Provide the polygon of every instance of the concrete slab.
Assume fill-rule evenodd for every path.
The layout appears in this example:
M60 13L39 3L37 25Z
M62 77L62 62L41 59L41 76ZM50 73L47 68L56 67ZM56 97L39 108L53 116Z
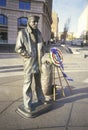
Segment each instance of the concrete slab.
M80 126L88 127L88 111L87 113L88 109L88 103L83 102L77 103L79 102L75 103L74 102L72 109L71 117L69 122L69 126L75 126L80 127L78 126L82 127Z
M10 101L15 100L19 97L22 97L22 91L21 87L17 87L19 88L15 87L14 88L7 86L0 86L2 87L0 91L0 101ZM20 91L19 92L19 93L16 92Z
M68 130L88 130L88 127L68 127Z
M18 85L20 85L21 84L21 80L23 80L23 76L18 76L17 74L16 76L7 77L5 76L5 77L2 77L0 78L0 83L2 86L3 84L13 83L13 86L16 81L18 81ZM14 72L13 72L14 73ZM10 74L9 75L10 75ZM14 82L14 83L13 82ZM20 84L19 84L20 83Z
M88 78L87 78L82 82L87 83L88 83Z
M3 66L11 66L14 65L12 66L17 65L15 66L19 65L23 65L23 60L20 58L7 58L3 59L3 63L1 58L0 60L0 65Z
M31 129L29 128L24 130L66 130L66 128L64 127L51 127L53 128L49 127L46 127L42 128ZM20 129L18 130L22 130L24 129Z
M1 83L0 88L0 101L11 101L17 99L18 97L22 97L22 91L23 81L22 83L23 80L22 79L18 80L10 78L9 80L11 81L9 82L10 81L6 82L5 80Z
M59 106L56 102L54 105L54 106L53 110L49 111L49 112L42 115L38 117L31 119L25 119L20 117L15 111L18 106L21 102L16 102L14 103L3 113L2 114L0 117L0 129L4 129L3 130L6 128L9 130L12 129L38 129L38 128L43 129L45 128L47 130L49 128L56 128L56 129L60 127L61 127L61 130L64 130L64 128L67 122L69 116L69 112L71 108L71 104L62 106L60 103Z
M3 102L0 102L0 114L2 114L4 112L11 102L3 101L5 102L1 101Z

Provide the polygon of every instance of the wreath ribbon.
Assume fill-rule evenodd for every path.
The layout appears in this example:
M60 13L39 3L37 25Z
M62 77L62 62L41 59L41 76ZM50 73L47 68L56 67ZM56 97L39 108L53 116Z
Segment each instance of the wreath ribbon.
M63 58L63 56L61 50L57 49L59 48L54 47L50 49L50 54L51 60L55 66L56 65L58 68L59 66L62 70L62 73L65 78L70 81L73 81L73 79L67 76L67 75L64 71Z

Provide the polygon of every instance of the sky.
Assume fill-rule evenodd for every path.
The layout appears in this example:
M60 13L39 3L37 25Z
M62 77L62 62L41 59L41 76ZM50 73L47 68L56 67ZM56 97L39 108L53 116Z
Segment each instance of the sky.
M62 32L64 27L64 26L68 20L69 19L70 19L69 26L69 32L74 32L76 35L77 29L78 19L85 8L88 4L88 0L53 0L53 11L54 11L58 14L59 20L59 32Z

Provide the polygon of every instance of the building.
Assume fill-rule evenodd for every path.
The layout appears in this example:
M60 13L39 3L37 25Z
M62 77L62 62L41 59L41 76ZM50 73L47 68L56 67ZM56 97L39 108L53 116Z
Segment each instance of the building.
M38 15L40 17L39 24L39 28L42 34L44 41L46 42L50 39L51 35L51 29L52 17L51 13L52 15L52 0L0 0L0 45L15 45L17 35L18 31L26 26L27 22L27 17L30 13L33 14Z
M88 31L88 4L80 16L78 22L78 28L77 37L79 37L84 33Z
M58 40L58 28L59 20L58 16L56 12L52 12L52 21L53 19L51 27L52 32L54 35L55 40Z

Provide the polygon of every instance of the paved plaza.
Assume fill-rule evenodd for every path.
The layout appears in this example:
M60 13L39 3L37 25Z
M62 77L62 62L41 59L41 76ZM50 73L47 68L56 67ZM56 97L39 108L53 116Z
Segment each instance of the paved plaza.
M24 119L16 113L16 110L21 103L22 105L22 96L23 76L23 62L22 60L17 54L13 53L0 53L0 130L88 130L88 57L84 57L85 54L88 54L88 50L84 49L85 50L78 48L71 48L73 52L72 54L63 54L64 56L64 70L68 76L72 78L75 81L71 82L71 80L69 83L72 89L72 94L70 94L68 87L64 87L64 92L65 90L66 97L64 97L60 96L60 91L58 91L58 96L56 101L52 103L52 109L46 113L42 114L35 118Z

